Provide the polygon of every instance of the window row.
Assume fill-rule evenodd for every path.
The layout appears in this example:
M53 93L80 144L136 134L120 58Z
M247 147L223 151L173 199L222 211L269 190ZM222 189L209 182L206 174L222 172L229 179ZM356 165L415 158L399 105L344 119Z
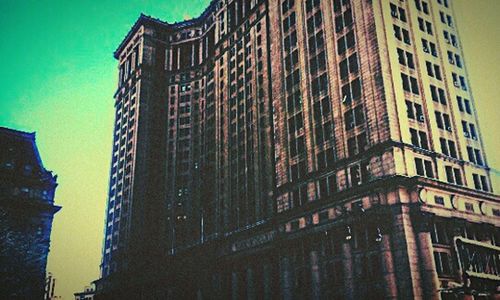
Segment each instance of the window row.
M473 163L479 165L484 166L485 164L481 154L481 151L470 146L467 146L468 160Z
M359 66L358 62L357 53L354 53L347 58L343 60L339 63L340 75L340 76L342 80L346 79L349 75L350 74L356 74L359 70Z
M448 31L444 30L443 33L444 38L447 43L453 45L454 47L458 47L458 41L457 37L453 34L449 33Z
M414 61L413 54L409 52L399 48L397 48L398 58L400 64L407 67L411 69L415 69L415 65Z
M343 7L349 5L350 3L350 1L348 0L333 0L333 4L334 12L337 13L341 11Z
M475 189L484 191L488 192L490 191L488 181L486 176L477 174L473 174L473 178L474 184Z
M447 8L449 7L448 0L437 0L438 4L442 4L443 5Z
M282 13L286 13L289 9L293 9L294 5L294 0L284 0L282 3Z
M313 34L317 29L321 28L322 22L322 16L321 11L317 11L315 14L307 19L307 33L309 34Z
M468 138L475 140L479 139L478 138L476 129L474 124L466 122L467 121L462 121L462 126L463 132L465 137Z
M403 22L407 22L407 20L406 13L404 9L392 3L390 3L391 16L398 19Z
M316 155L317 161L318 170L321 171L334 166L335 159L334 152L333 148L329 148L325 150L320 152Z
M439 66L428 61L426 61L426 67L428 76L432 77L438 80L442 80L442 76L440 67Z
M358 106L345 112L344 114L345 126L346 130L349 130L354 128L365 123L365 116L363 111L363 107L362 105L358 105Z
M419 158L415 158L415 166L417 175L432 178L434 178L433 163L429 160Z
M423 51L426 53L430 54L435 57L438 57L437 49L436 44L425 39L421 39L422 43Z
M320 145L329 140L332 139L333 135L333 130L332 123L329 121L321 125L322 124L317 124L315 130L315 135L316 145Z
M459 185L463 185L463 182L461 172L459 168L457 168L450 166L445 166L446 178L448 183Z
M435 111L435 114L437 126L439 129L448 130L446 131L452 132L452 126L451 122L450 115L446 114L447 113L442 113L438 111Z
M339 14L339 15L335 17L335 29L337 33L341 32L344 28L348 27L353 24L353 18L352 11L349 7L343 14Z
M464 67L463 66L460 56L457 54L452 53L454 52L448 51L447 50L448 59L450 64L455 65L460 68Z
M455 73L452 73L452 77L454 86L461 89L466 91L467 90L467 86L466 81L464 76L459 75Z
M454 158L458 158L458 156L455 142L451 140L448 140L444 138L440 138L441 151L444 155L449 156Z
M361 95L361 83L360 78L357 78L346 84L342 86L342 101L344 104L348 104L352 101L354 101L360 99Z
M358 135L350 138L347 141L348 156L352 156L362 152L366 150L368 145L367 136L365 132L363 132Z
M409 31L396 25L393 26L395 38L403 42L408 45L411 45L411 41Z
M337 40L337 49L338 55L342 55L343 54L349 49L353 48L355 45L355 40L354 31L352 30L348 32L348 33Z
M415 3L417 10L422 12L428 15L429 15L429 6L427 2L425 1L419 0L415 0Z
M419 29L423 32L425 32L429 34L429 35L433 35L433 33L432 24L428 21L427 21L420 17L418 17L418 23Z
M427 135L424 131L421 131L411 128L410 127L411 144L415 146L424 149L429 150L429 144L428 140Z
M289 29L295 26L296 22L296 16L295 12L292 12L290 15L283 20L283 32L288 32Z
M453 27L453 21L451 16L447 14L446 14L442 11L439 12L440 16L440 19L443 24L447 24L448 26Z
M415 77L402 73L401 74L403 88L405 91L410 92L416 95L419 95L419 88L417 79Z
M407 116L409 119L416 120L420 122L424 122L425 120L424 113L423 115L423 110L421 105L408 100L405 101L407 110Z
M446 94L444 90L444 89L437 87L431 84L430 86L431 96L433 101L436 102L440 103L444 105L447 105Z
M314 118L315 122L320 122L325 118L329 116L331 112L331 109L330 98L327 96L320 101L315 102L313 108L314 114Z

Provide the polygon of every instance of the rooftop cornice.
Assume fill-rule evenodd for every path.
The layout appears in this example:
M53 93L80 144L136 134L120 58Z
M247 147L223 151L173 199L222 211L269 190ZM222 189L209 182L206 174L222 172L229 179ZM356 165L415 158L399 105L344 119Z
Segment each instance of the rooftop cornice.
M171 23L165 22L160 19L149 16L141 13L139 17L136 21L120 44L114 52L113 55L115 59L119 59L120 54L126 46L137 30L144 24L150 24L158 26L162 26L166 29L176 30L177 29L181 29L202 24L210 14L215 8L218 0L212 0L208 7L204 10L200 16L195 18L183 21Z
M119 59L119 55L128 43L137 30L144 24L152 24L158 26L164 26L165 28L169 28L170 24L167 23L159 19L148 16L141 13L139 17L129 31L126 36L115 51L114 51L113 55L115 59Z

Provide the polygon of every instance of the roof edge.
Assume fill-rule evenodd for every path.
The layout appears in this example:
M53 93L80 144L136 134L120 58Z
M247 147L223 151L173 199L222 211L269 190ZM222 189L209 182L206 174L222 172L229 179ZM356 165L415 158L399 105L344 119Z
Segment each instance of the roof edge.
M216 6L217 0L211 0L209 4L205 9L198 17L178 22L170 23L161 20L161 19L146 15L142 12L139 17L134 24L130 29L126 36L122 41L117 48L113 53L113 57L116 59L119 59L119 53L123 50L139 27L147 22L158 25L173 28L182 28L198 24L198 23L203 21L210 13L214 8Z
M114 52L113 51L113 56L115 59L119 59L119 55L122 50L123 50L139 27L143 24L148 23L150 23L162 26L167 26L171 25L159 19L148 16L142 13L140 15L125 37Z

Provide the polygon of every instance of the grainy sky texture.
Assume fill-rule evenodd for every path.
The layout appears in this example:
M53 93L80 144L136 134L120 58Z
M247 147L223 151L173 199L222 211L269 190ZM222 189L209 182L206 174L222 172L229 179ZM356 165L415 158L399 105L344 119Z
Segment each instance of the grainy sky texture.
M60 176L55 201L64 208L55 216L48 268L57 278L56 293L68 300L85 285L98 278L103 234L104 215L111 151L113 115L113 95L116 86L117 66L112 54L141 12L172 22L199 15L208 4L209 0L104 0L98 1L68 0L0 0L0 30L2 38L0 45L0 125L17 129L37 132L37 141L45 166ZM475 99L490 166L500 170L500 139L497 134L500 127L498 96L500 92L500 20L500 0L453 0L458 26Z

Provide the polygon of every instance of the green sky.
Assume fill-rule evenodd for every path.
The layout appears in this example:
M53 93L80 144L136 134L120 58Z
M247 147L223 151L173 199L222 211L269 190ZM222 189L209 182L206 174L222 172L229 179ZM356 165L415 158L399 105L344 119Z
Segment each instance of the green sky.
M103 0L99 1L23 0L0 0L0 24L2 40L0 44L0 125L28 131L35 131L42 158L47 168L59 175L59 185L56 195L56 203L64 207L56 216L52 234L52 244L48 268L58 279L56 293L68 300L85 285L98 277L103 232L104 214L111 151L113 114L113 95L117 79L116 62L111 55L141 12L170 22L198 15L208 4L209 0L172 1L168 0ZM496 150L500 148L500 141L496 132L500 126L500 119L497 115L500 78L500 24L497 17L500 12L500 0L453 0L466 62L475 99L490 166L500 170L500 156Z

